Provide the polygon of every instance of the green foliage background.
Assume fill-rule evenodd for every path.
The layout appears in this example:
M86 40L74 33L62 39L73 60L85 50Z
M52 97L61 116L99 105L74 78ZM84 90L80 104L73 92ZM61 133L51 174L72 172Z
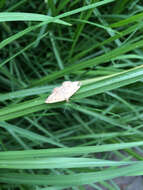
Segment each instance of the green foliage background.
M84 190L87 184L96 189L100 189L100 185L109 189L119 189L112 179L121 176L138 176L143 175L142 148L143 143L142 139L143 133L142 129L143 113L143 90L142 86L143 68L143 36L142 32L143 28L143 1L126 0L122 1L118 0L87 0L83 1L77 0L73 1L67 0L57 1L59 0L0 0L0 40L0 83L1 87L0 98L0 190L13 189L57 190L70 188L76 190ZM45 104L45 100L51 92L53 88L58 86L66 80L75 81L80 81L82 85L78 92L71 98L69 102L63 102L51 104Z

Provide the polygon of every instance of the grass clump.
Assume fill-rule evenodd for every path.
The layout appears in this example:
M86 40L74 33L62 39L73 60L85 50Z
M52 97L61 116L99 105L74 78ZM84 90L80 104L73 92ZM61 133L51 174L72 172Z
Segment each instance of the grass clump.
M1 0L0 5L1 12L0 15L1 29L0 34L1 38L0 47L1 54L0 65L0 82L1 86L0 99L1 104L0 115L0 166L1 170L0 175L0 189L36 189L43 190L68 189L70 188L75 190L86 189L87 184L96 189L101 189L100 186L119 189L118 184L113 183L112 179L122 176L139 176L143 175L142 151L143 143L142 138L143 134L142 130L143 92L142 85L143 69L142 62L143 58L142 53L143 41L142 30L143 26L142 21L143 17L141 1L100 0L72 1L65 0L59 1L48 0L42 1L27 0L15 1L9 1ZM45 104L45 100L51 92L53 88L60 85L66 80L81 82L81 88L71 97L69 102L62 102L51 104Z

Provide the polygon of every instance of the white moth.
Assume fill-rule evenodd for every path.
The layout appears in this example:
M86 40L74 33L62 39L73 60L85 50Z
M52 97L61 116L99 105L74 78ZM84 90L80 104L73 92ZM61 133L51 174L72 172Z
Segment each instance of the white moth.
M54 89L51 95L48 95L50 96L46 99L45 103L54 103L64 101L66 100L67 102L71 96L80 88L81 83L78 81L73 82L69 81L66 81L62 83L62 86L54 88Z

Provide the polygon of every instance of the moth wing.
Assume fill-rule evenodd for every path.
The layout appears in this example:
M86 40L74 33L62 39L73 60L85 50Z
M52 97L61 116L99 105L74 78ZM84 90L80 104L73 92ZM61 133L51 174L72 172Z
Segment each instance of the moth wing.
M54 103L64 101L65 99L62 89L62 87L57 87L56 89L55 87L51 95L48 95L50 96L46 99L45 103Z
M78 81L73 82L69 81L65 81L62 85L62 86L66 100L68 100L80 87L80 82Z

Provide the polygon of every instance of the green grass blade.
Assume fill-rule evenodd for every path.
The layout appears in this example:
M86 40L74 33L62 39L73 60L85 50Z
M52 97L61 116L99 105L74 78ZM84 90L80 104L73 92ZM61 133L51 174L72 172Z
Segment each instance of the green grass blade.
M116 144L109 144L93 146L78 147L68 148L59 148L39 150L32 150L16 151L12 151L0 152L0 159L4 160L5 159L15 159L22 158L45 157L65 157L70 156L83 155L93 153L113 151L125 149L128 149L134 147L143 146L143 141L141 141L139 142L122 143Z
M121 176L128 176L133 175L138 172L141 172L143 169L143 164L134 164L134 165L122 168L114 169L107 170L99 172L84 173L78 174L62 175L58 175L52 176L54 175L49 176L45 175L33 175L24 173L18 174L20 173L6 173L0 174L0 182L6 183L21 184L28 184L46 185L61 186L65 185L70 187L71 186L77 186L87 184L96 183L94 182L99 182L102 180L107 180Z

